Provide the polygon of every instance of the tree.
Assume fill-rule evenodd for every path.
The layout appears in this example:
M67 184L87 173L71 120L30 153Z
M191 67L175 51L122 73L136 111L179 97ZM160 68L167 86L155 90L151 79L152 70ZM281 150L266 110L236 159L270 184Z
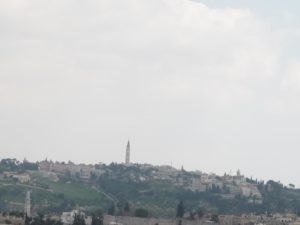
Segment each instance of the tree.
M142 208L138 208L137 210L136 208L134 215L137 217L145 218L148 217L148 211L147 210Z
M184 205L182 199L177 206L177 210L176 217L178 218L182 218L184 216L185 210Z
M28 214L25 214L25 219L24 223L25 225L29 225L31 221L31 218L26 215Z
M108 211L108 215L113 215L111 216L115 215L115 205L113 204L109 207Z
M97 214L93 214L92 217L92 221L91 225L103 225L103 215L102 214L98 215Z
M203 210L199 209L198 208L197 214L199 218L201 218L205 215L204 214Z
M44 223L46 225L63 225L61 221L58 221L47 218Z
M130 206L128 202L126 202L124 208L124 212L128 215L130 212Z
M38 164L36 163L31 163L24 159L23 161L23 165L22 163L21 167L23 171L30 170L38 170Z
M33 225L43 225L44 223L44 215L42 213L38 213L38 216L33 218L30 224Z
M189 219L194 220L195 220L195 217L196 213L191 210L189 212Z
M74 221L73 220L73 225L87 225L85 223L85 219L83 215L79 214L75 214Z
M295 189L293 188L295 188L295 185L293 184L289 184L289 188Z
M5 219L5 224L12 224L12 222L10 221L11 220Z
M118 202L116 206L117 206L118 211L118 215L123 216L124 211L123 208L124 208L122 202Z
M211 221L215 223L218 223L219 222L219 218L217 214L212 214L211 217Z

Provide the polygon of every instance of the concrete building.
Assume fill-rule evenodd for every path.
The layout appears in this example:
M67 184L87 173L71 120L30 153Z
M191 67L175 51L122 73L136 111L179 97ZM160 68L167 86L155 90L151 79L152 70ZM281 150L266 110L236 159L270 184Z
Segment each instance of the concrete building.
M28 174L25 174L21 175L14 175L11 177L15 179L19 181L17 182L24 183L29 183L30 181L30 176Z
M47 161L44 161L39 163L39 169L40 171L49 172L57 174L62 175L70 174L71 176L80 178L81 179L86 180L90 179L91 175L95 170L95 166L91 165L80 164L78 165L73 163L69 161L68 163L63 163L55 162L55 163Z
M85 223L88 225L92 224L91 223L91 217L87 217L84 212L83 212L79 210L74 210L70 212L63 212L60 219L63 224L66 225L72 225L74 221L76 215L80 215L85 219Z

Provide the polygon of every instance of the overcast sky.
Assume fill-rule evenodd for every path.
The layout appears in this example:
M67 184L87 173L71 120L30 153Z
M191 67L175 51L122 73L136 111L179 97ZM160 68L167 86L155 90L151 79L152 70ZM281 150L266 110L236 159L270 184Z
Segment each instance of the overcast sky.
M0 0L0 158L9 157L33 161L45 159L91 163L124 162L126 142L130 139L132 148L131 157L133 162L172 165L179 168L183 165L186 170L198 170L220 174L240 169L246 176L261 179L270 179L300 185L300 18L300 0L291 1L230 0L82 0Z

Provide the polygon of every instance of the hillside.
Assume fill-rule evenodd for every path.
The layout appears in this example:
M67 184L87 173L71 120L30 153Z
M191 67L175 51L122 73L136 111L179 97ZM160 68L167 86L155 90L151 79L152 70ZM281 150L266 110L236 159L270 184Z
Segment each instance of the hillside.
M207 174L199 171L189 172L183 169L179 170L168 166L159 166L132 164L128 165L120 164L77 165L73 163L57 163L46 161L36 163L22 162L12 159L5 159L0 161L0 210L22 210L26 191L31 190L33 206L36 211L62 212L81 207L89 211L100 209L107 212L123 215L131 215L136 208L145 208L151 216L174 217L179 200L183 200L187 212L211 212L225 214L237 214L254 212L259 214L267 212L272 213L281 212L300 213L300 191L273 181L259 182L246 178L238 172L235 176L228 175L218 176L214 174Z

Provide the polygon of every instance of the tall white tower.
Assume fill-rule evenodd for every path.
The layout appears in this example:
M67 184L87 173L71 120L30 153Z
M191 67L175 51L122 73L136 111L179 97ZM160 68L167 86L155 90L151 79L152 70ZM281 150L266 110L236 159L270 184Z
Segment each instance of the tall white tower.
M130 164L130 144L129 139L126 147L126 153L125 164L128 165Z
M25 201L24 216L31 217L31 199L30 195L31 195L30 191L27 191Z

